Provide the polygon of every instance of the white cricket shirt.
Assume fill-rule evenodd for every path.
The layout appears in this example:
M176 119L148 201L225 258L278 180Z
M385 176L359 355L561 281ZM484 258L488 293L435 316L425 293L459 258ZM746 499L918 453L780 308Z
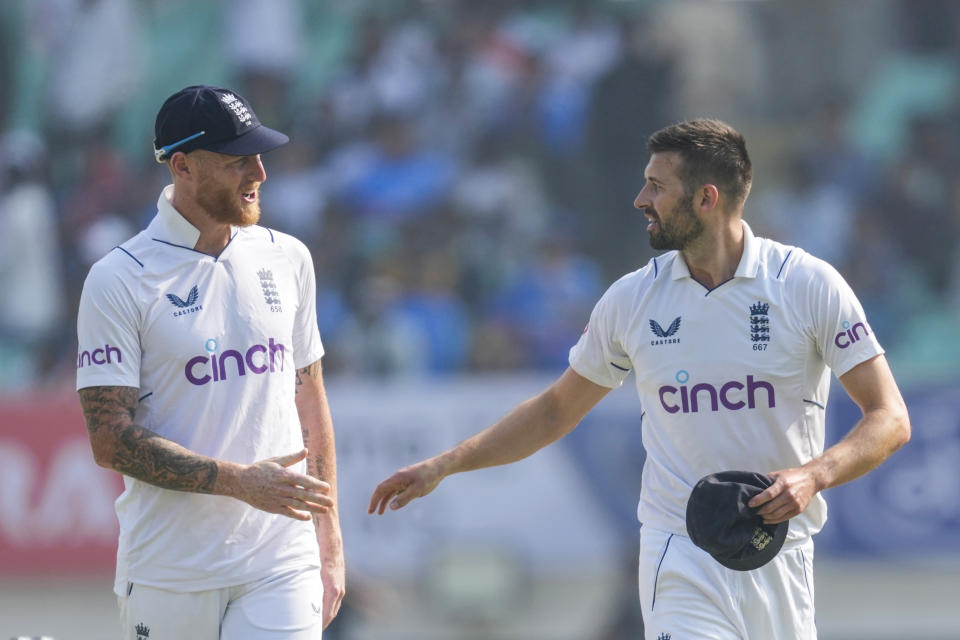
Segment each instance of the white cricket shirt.
M138 387L140 399L134 422L200 454L244 464L302 449L303 439L295 401L295 369L309 365L324 355L316 320L314 268L307 247L291 236L259 226L232 229L232 239L217 258L194 250L200 233L170 205L172 184L160 195L157 214L147 228L93 265L85 281L78 314L77 389L94 386ZM127 580L176 591L213 589L253 581L289 567L320 564L313 524L266 513L233 498L167 490L124 476L125 490L115 503L120 529L115 591L123 594ZM304 474L303 460L291 469Z
M646 452L638 514L640 521L661 530L686 536L685 508L692 487L704 474L733 469L767 472L801 465L824 452L825 416L831 369L838 377L856 365L883 352L866 321L862 307L845 281L833 267L799 249L755 236L744 222L744 252L734 277L710 291L693 279L679 251L668 252L615 282L596 304L584 333L569 354L572 369L600 386L615 387L633 370L642 407L642 438ZM819 493L802 514L790 520L790 541L819 532L826 519L826 503Z

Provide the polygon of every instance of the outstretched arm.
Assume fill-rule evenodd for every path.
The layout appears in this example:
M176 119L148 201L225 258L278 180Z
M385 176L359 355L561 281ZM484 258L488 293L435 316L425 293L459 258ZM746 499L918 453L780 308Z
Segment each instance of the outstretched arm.
M321 556L322 578L324 586L323 605L323 625L325 629L338 613L345 593L345 565L341 531L337 505L337 479L335 446L333 424L323 382L321 362L317 361L296 371L295 399L305 444L310 452L307 462L307 473L330 485L330 496L335 502L327 512L314 515L314 523Z
M840 442L826 450L822 455L797 468L774 471L769 474L775 479L775 483L748 502L751 507L763 506L756 511L769 524L785 521L803 511L817 492L846 483L865 474L878 466L910 439L910 422L905 404L884 356L880 355L858 365L839 378L849 396L860 408L864 415Z
M590 381L568 368L556 382L538 395L519 404L503 418L491 426L443 453L400 470L377 486L371 498L367 512L383 514L389 502L390 509L401 508L413 499L427 495L448 475L492 466L503 465L523 459L570 432L580 421L610 390Z
M312 477L292 472L285 468L303 459L308 453L304 450L246 465L216 459L201 455L134 423L134 417L138 402L138 388L117 386L99 386L80 389L79 394L96 464L164 489L229 496L242 500L259 509L301 520L310 520L313 513L325 513L334 503L328 495L331 486Z

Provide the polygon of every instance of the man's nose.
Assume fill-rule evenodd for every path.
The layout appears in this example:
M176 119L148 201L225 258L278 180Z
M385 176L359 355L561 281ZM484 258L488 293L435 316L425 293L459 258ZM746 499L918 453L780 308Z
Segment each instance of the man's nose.
M260 182L264 182L266 179L266 172L259 154L249 165L249 170L248 177L251 181Z
M650 203L648 198L647 198L643 189L637 195L634 200L633 205L637 210L642 210L648 207Z

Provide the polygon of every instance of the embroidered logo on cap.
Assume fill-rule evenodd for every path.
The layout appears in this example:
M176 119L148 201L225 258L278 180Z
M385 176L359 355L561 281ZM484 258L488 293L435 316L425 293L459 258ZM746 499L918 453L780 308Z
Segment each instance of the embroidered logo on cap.
M761 528L757 527L750 542L753 547L759 551L761 551L774 539L771 535Z
M245 125L248 126L252 126L252 116L250 112L241 100L234 95L229 93L221 96L221 101L231 109L238 120Z

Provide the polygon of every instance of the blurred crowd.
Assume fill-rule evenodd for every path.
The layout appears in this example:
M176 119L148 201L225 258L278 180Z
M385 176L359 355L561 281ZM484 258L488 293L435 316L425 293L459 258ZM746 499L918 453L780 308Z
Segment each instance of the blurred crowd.
M855 288L901 377L944 374L960 364L960 249L960 4L945 0L812 0L806 3L626 0L309 2L296 0L13 0L0 4L0 308L0 391L71 381L76 353L75 308L90 264L147 224L168 174L151 156L154 114L165 97L191 83L232 87L251 101L261 121L290 134L292 143L266 156L262 224L295 234L309 245L317 268L319 319L328 373L383 376L525 369L560 371L596 300L613 280L652 258L642 218L631 206L641 185L649 133L688 116L720 117L745 132L755 165L755 184L745 215L757 233L800 246L834 264Z

